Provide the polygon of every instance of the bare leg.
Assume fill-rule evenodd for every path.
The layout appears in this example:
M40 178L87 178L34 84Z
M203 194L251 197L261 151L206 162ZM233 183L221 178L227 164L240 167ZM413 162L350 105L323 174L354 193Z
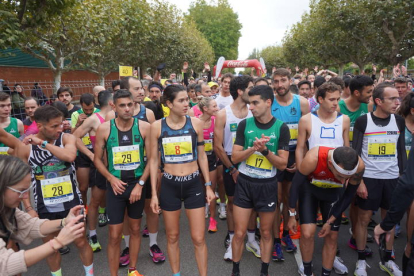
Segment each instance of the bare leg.
M360 208L358 208L358 220L356 226L355 236L357 245L357 249L361 251L365 250L366 244L367 232L367 228L372 216L372 211L368 210L364 210Z
M316 224L312 223L308 224L301 224L301 229L300 248L303 262L311 262L314 250L314 237L316 229Z
M61 256L59 252L54 252L53 254L48 256L46 259L48 265L50 270L53 272L54 272L60 269L61 267ZM49 235L42 239L44 243L46 243L50 240L57 236L59 232L55 232L55 233Z
M393 248L394 241L395 235L394 237L395 230L395 226L390 232L391 234L389 239L386 243L386 249L388 250L392 250ZM387 210L381 208L381 218L384 219L386 214Z
M141 235L140 231L141 219L133 219L128 217L129 225L130 237L129 252L130 258L130 262L129 266L132 267L136 267L139 251L141 243Z
M337 245L338 232L336 231L331 231L329 235L326 236L324 240L324 244L322 252L322 263L324 268L330 270L332 270L334 260L336 255Z
M173 211L167 211L163 210L163 215L165 224L167 240L167 249L170 266L172 270L173 274L180 272L180 258L179 239L179 235L180 231L179 226L179 221L181 210ZM202 216L204 222L204 214L200 215Z
M150 206L151 199L145 199L145 206L146 222L148 229L149 233L157 233L158 231L159 219L159 215L153 212Z
M89 182L90 168L87 168L79 167L76 172L79 185L79 189L81 193L84 206L87 206L87 194L89 186Z
M261 252L261 258L262 262L267 263L271 262L270 261L273 244L272 232L272 228L274 217L274 212L259 212L260 220L260 224L261 240L260 244Z
M216 190L217 180L217 169L215 170L210 172L210 179L212 183L212 185L211 187L214 192ZM213 202L212 200L209 206L210 216L210 217L215 218L216 216L216 203L214 199Z
M234 197L232 196L228 196L227 213L227 221L228 231L234 231L233 211L234 205L233 206L233 201Z
M218 192L221 204L222 203L226 203L225 189L224 185L223 176L223 165L221 165L217 167L217 174Z
M207 276L207 259L208 255L207 248L205 241L205 220L203 216L205 211L204 207L200 208L194 209L186 209L186 213L189 221L191 235L195 251L195 255L199 272L199 275L203 276Z
M89 230L94 230L96 229L98 214L98 209L100 204L105 201L105 190L100 189L96 186L95 185L92 189L92 194L89 205L88 212L88 222Z
M84 266L88 266L92 264L93 262L93 251L86 238L86 236L82 236L84 237L79 238L74 241L74 243L78 249L80 257L81 260Z
M118 274L119 265L120 247L122 236L123 223L120 224L110 225L109 226L109 237L107 253L108 257L108 260L111 276L117 276Z
M239 262L241 258L244 246L244 240L249 222L250 216L251 218L252 209L247 209L236 206L233 207L234 215L234 231L235 231L231 246L232 246L232 256L233 262Z

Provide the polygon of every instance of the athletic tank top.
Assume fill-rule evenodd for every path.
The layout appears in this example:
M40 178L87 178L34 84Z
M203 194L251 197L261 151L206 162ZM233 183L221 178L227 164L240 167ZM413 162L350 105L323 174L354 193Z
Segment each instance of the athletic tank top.
M262 129L258 128L253 117L251 117L246 119L246 127L244 133L245 139L244 150L253 147L253 143L255 142L257 137L261 137L262 133L263 135L271 137L269 141L266 145L269 151L270 151L277 155L279 138L280 138L280 129L283 123L280 119L276 119L273 125L268 129ZM245 160L240 163L238 170L242 173L250 177L255 178L272 178L276 176L277 169L272 165L268 159L259 152L256 151Z
M411 149L412 138L412 134L410 130L406 127L405 132L405 146L407 155L407 159L409 154L409 153Z
M196 105L192 107L193 113L194 111L194 115L197 119L198 118L202 115L202 112L200 110L198 105Z
M203 134L205 145L204 143L204 148L207 155L211 155L215 152L213 150L213 146L214 130L215 118L213 115L211 118L211 124L209 128L207 129L203 129Z
M89 136L92 144L93 149L95 147L96 139L96 135L91 135ZM100 113L96 113L96 115L98 118L101 124L105 122L105 119L100 115L98 114Z
M161 121L161 134L158 140L159 148L161 153L162 163L169 164L176 164L189 163L197 160L197 135L192 124L191 119L187 114L186 117L186 122L182 128L178 130L174 130L169 127L164 117Z
M237 128L239 123L244 119L252 117L254 117L249 109L246 117L241 119L235 116L232 110L230 105L228 105L224 107L226 111L226 122L224 130L223 142L224 150L225 151L227 155L231 155L234 142L235 142Z
M352 145L353 137L353 129L355 122L357 118L363 115L368 114L368 105L365 103L361 103L359 108L357 111L353 112L349 111L344 100L340 100L339 102L340 112L343 114L347 115L350 119L350 128L349 135L350 145Z
M335 148L329 147L320 146L318 150L318 161L316 169L308 176L310 183L318 187L323 188L342 188L343 184L336 179L334 175L328 167L328 151Z
M62 161L53 155L47 150L35 145L31 145L31 149L28 163L32 169L32 178L34 201L38 213L53 213L66 211L77 205L82 204L82 200L77 181L74 162L70 162ZM54 145L61 148L65 148L62 141L64 133L61 133L59 137L55 142Z
M362 150L361 156L365 164L365 168L364 177L379 179L391 179L398 178L399 176L398 158L397 143L400 133L394 114L391 114L390 121L387 126L377 126L373 121L371 112L367 116L367 124L363 139Z
M309 144L309 149L318 146L328 146L336 148L344 145L343 134L342 136L343 128L343 117L341 113L337 112L337 117L335 121L329 124L322 122L318 117L317 112L311 112L311 132L310 136L308 140Z
M312 112L316 111L317 110L317 106L319 105L315 98L313 97L312 97L308 99L310 110Z
M290 133L289 150L294 152L296 148L297 143L298 131L298 123L302 115L300 105L300 96L293 93L293 100L291 104L287 106L283 106L279 104L275 98L272 105L272 115L278 119L286 123L289 128Z
M146 113L146 107L142 104L140 104L140 112L136 115L133 116L133 117L143 121L148 122L148 119Z
M10 124L5 128L4 129L6 132L16 137L17 138L21 137L20 136L18 129L18 122L16 118L10 117ZM8 147L2 143L0 143L0 155L7 155L7 154L9 147Z
M115 119L110 120L110 133L107 140L106 146L108 161L108 170L111 174L125 182L136 180L142 175L145 168L145 163L143 159L145 144L143 139L139 130L139 120L135 117L132 126L128 131L120 131L116 125Z

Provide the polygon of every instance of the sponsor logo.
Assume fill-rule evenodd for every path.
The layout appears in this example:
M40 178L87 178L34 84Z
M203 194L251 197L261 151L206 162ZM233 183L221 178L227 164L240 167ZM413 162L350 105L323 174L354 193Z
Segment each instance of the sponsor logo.
M247 132L249 134L255 132L251 130Z
M196 197L197 196L201 195L201 193L196 193Z
M290 111L291 115L295 116L297 113L297 111L295 107L292 107Z
M248 67L248 62L246 61L230 61L227 63L227 67L235 68L240 67Z
M124 135L122 138L123 141L129 141L129 139L127 135Z
M275 203L273 202L267 205L270 206L268 207L272 207Z
M15 132L17 131L12 128L9 133L12 134L13 133L17 133Z

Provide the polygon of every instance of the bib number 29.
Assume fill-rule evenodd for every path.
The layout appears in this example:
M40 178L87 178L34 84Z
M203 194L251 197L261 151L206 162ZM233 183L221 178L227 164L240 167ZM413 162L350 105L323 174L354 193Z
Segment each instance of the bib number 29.
M122 156L123 160L122 163L124 164L131 163L132 161L132 155L130 154L123 154Z

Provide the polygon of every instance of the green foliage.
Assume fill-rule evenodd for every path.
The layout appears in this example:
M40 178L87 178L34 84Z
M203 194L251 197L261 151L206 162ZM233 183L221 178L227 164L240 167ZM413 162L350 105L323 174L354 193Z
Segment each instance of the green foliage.
M195 23L198 29L206 38L214 50L215 60L217 60L220 56L224 56L228 60L238 59L238 46L242 25L239 21L238 16L230 6L227 0L219 0L216 5L210 5L204 0L198 0L190 4L189 12L186 18L191 18Z

